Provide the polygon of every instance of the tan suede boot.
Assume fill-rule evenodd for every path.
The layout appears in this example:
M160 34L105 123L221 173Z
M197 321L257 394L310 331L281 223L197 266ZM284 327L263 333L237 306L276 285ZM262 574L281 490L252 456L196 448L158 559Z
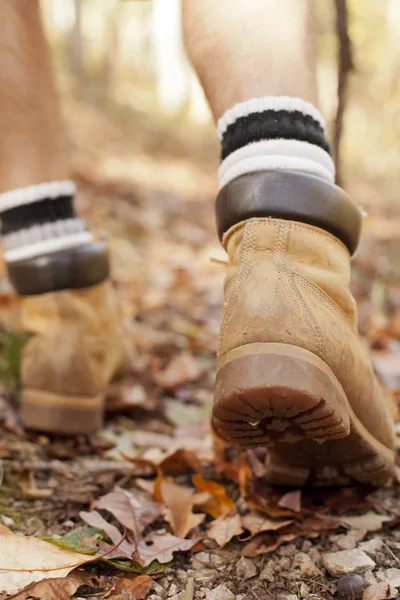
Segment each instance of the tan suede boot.
M125 355L113 290L109 280L103 277L108 275L106 249L101 245L66 252L46 257L44 261L34 259L18 265L13 264L10 276L16 288L29 290L29 295L24 296L21 311L21 327L31 336L24 348L21 361L21 418L26 428L63 434L91 433L100 427L103 421L105 390L107 384L121 364ZM69 284L69 290L46 291L59 286ZM59 269L59 261L64 261L64 268ZM86 287L80 287L86 282L91 283Z
M337 187L311 176L292 173L256 173L240 177L222 190L217 204L219 228L231 263L225 281L225 300L220 334L213 425L223 437L242 448L268 446L267 468L270 481L289 485L349 483L351 479L380 485L394 473L393 421L362 341L358 335L355 302L350 292L350 255L357 246L360 224L360 211L353 201Z

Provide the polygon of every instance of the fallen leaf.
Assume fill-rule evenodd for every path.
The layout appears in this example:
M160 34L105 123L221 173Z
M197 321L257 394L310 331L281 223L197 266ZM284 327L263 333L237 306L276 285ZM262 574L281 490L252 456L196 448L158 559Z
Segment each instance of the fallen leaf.
M203 505L210 499L209 493L196 493L190 488L179 486L170 479L159 477L155 487L155 494L157 499L161 499L165 505L164 512L164 517L170 525L174 533L180 538L185 538L191 530L204 521L206 515L203 513L194 513L192 509L196 506Z
M204 427L210 417L212 410L212 403L202 404L186 404L183 411L182 408L182 402L172 397L171 399L166 399L163 403L164 413L168 421L173 425L180 428L191 427Z
M162 535L153 534L146 538L146 541L140 538L136 545L131 544L124 539L121 543L122 536L116 527L106 522L100 514L95 510L90 512L81 512L80 515L83 520L93 527L96 527L105 531L114 544L119 546L111 552L107 552L107 559L126 558L129 560L136 562L145 567L149 565L156 560L160 563L170 562L173 558L173 552L188 550L198 542L198 538L193 540L185 540L170 534Z
M377 531L382 528L383 523L388 522L392 520L392 518L385 515L379 515L373 512L369 512L365 514L357 516L342 516L340 519L344 524L349 526L352 528L365 530L370 532Z
M242 524L243 528L249 531L251 535L247 539L256 535L263 532L270 531L276 531L289 525L293 523L293 519L289 520L275 520L265 517L262 513L258 512L252 512L242 518Z
M221 485L211 480L204 480L200 474L196 474L193 478L193 482L199 492L205 492L209 494L210 498L201 504L202 509L208 514L215 518L218 518L229 514L234 509L235 505L234 503L226 494L225 488Z
M109 413L113 413L125 411L128 409L140 409L149 412L153 411L157 408L158 402L156 397L148 393L143 386L139 384L132 378L126 377L123 381L118 380L114 381L107 386L107 392L105 410Z
M274 494L271 491L271 487L261 480L257 479L249 479L247 482L245 497L248 505L251 509L262 512L273 518L286 517L293 517L298 518L299 516L291 510L277 506L278 498L274 498Z
M289 532L282 534L265 533L254 538L243 548L241 555L245 557L253 558L259 555L270 553L275 550L284 543L291 541L297 537L298 537L298 533L293 533Z
M384 600L389 597L390 593L390 588L389 584L382 582L384 583L379 583L370 585L364 590L362 600Z
M286 494L279 500L278 505L279 507L290 510L294 512L301 512L301 490L294 490Z
M250 467L241 455L239 459L238 479L240 495L241 498L247 499L248 495L248 490L249 482L251 481L252 471Z
M190 352L183 352L173 358L165 369L155 374L154 378L158 385L166 389L174 389L185 384L199 379L203 372L203 370Z
M33 471L24 471L19 474L18 482L22 492L23 498L34 499L46 499L52 496L53 492L53 489L38 488Z
M116 487L113 491L101 497L92 504L93 509L94 508L105 510L112 514L121 525L126 529L131 540L135 540L137 536L135 517L133 511L129 498L123 489Z
M133 511L138 534L141 534L147 526L153 523L162 513L163 508L161 504L152 498L151 494L141 491L129 491L125 490L125 493L128 498Z
M355 486L353 487L345 487L336 489L334 494L327 488L316 489L312 495L308 495L303 498L303 508L311 512L321 512L321 507L324 506L336 513L341 514L347 513L349 510L354 509L360 510L364 507L368 506L368 495L371 491L370 486Z
M99 543L102 539L102 532L95 528L84 525L71 531L60 538L53 538L49 537L41 538L48 542L58 546L63 549L69 551L74 551L86 554L91 554L93 555L97 553L99 548Z
M48 578L36 583L30 585L13 597L13 600L26 600L29 598L34 598L38 600L69 600L82 585L89 585L90 577L84 577L83 574L71 574L66 577Z
M248 500L247 503L249 508L257 512L261 512L267 515L272 518L298 518L298 515L295 513L286 509L284 509L274 505L270 505L266 503L261 503L257 501L256 502L252 500Z
M103 600L107 598L120 598L124 592L127 592L126 597L136 600L144 600L150 591L152 586L152 579L147 575L142 575L132 579L124 578L119 578L112 588L103 596Z
M309 517L297 523L303 533L307 534L313 532L319 532L329 530L333 530L338 529L342 525L341 521L337 518L326 516L321 515L320 517Z
M179 448L169 452L166 456L164 456L159 465L165 475L174 475L185 474L191 471L200 472L204 469L201 463L194 452L183 448Z
M241 522L241 518L239 514L234 514L218 518L212 522L207 533L207 537L214 540L220 547L224 547L233 537L241 535L243 532L243 528Z
M137 548L136 544L133 544L123 539L123 536L115 526L109 523L95 510L89 512L81 511L79 514L83 521L84 521L91 527L104 531L116 547L114 549L107 553L107 559L124 558L131 560L133 554Z
M169 534L161 535L154 534L146 538L146 542L142 540L138 543L138 550L134 556L134 560L146 566L150 565L155 560L161 563L167 563L173 560L173 552L186 551L190 549L196 544L198 543L199 539L185 540ZM150 545L149 545L145 543L150 541Z
M65 577L75 568L85 563L94 559L83 554L68 552L37 538L30 536L19 536L10 531L7 527L0 525L0 592L14 594L34 582L38 582L44 579Z
M261 478L265 476L266 472L265 462L266 461L262 462L257 455L257 452L253 449L247 449L246 452L246 457L252 471L256 478Z
M139 447L150 448L153 452L155 448L157 452L161 456L160 450L171 451L176 450L178 446L183 446L184 444L178 443L176 439L170 435L149 431L145 431L139 429L129 433L129 438L130 444ZM190 442L194 447L194 449L199 445L195 442L194 445L192 440L190 440L187 447L191 447Z

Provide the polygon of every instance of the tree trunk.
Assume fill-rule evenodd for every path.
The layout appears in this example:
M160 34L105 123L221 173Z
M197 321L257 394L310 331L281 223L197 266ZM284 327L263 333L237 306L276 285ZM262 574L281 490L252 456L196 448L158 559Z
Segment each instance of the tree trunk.
M84 55L84 48L82 32L82 8L83 0L73 0L75 17L73 26L70 31L67 38L67 54L70 73L72 78L75 91L79 93L79 95L84 97L86 80L85 74Z
M344 115L347 102L348 86L348 78L349 74L354 68L352 53L352 47L348 32L348 13L347 0L335 0L336 10L336 29L338 37L338 87L337 92L338 98L336 115L334 125L333 150L333 157L336 164L336 179L339 186L342 179L341 172L340 149L343 130Z

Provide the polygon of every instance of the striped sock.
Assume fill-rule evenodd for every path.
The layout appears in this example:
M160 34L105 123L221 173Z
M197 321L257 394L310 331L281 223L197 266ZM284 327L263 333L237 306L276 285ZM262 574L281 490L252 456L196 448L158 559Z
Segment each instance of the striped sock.
M262 98L255 98L236 105L225 113L218 121L217 132L222 144L221 163L219 169L219 179L221 188L237 177L246 173L263 170L282 170L299 171L320 177L330 182L335 182L335 167L329 151L329 145L325 136L325 124L322 116L315 106L298 98L266 96Z
M8 263L35 257L90 243L93 235L87 230L86 222L76 214L73 205L75 186L72 181L54 181L17 189L0 194L0 209L2 242L5 250L4 259Z

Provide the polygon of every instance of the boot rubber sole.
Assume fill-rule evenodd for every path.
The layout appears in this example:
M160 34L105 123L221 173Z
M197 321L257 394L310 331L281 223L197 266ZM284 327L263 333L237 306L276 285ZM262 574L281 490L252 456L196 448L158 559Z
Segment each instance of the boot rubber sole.
M104 397L100 395L91 397L55 394L39 390L23 389L21 395L20 410L22 423L27 429L63 435L89 434L99 429L103 425L104 403Z
M348 485L354 480L379 486L391 479L395 473L394 451L383 444L370 433L356 416L339 381L326 363L308 350L288 344L274 343L251 343L232 350L220 360L216 380L212 424L218 434L240 449L267 447L266 476L270 483L293 486L316 485Z

